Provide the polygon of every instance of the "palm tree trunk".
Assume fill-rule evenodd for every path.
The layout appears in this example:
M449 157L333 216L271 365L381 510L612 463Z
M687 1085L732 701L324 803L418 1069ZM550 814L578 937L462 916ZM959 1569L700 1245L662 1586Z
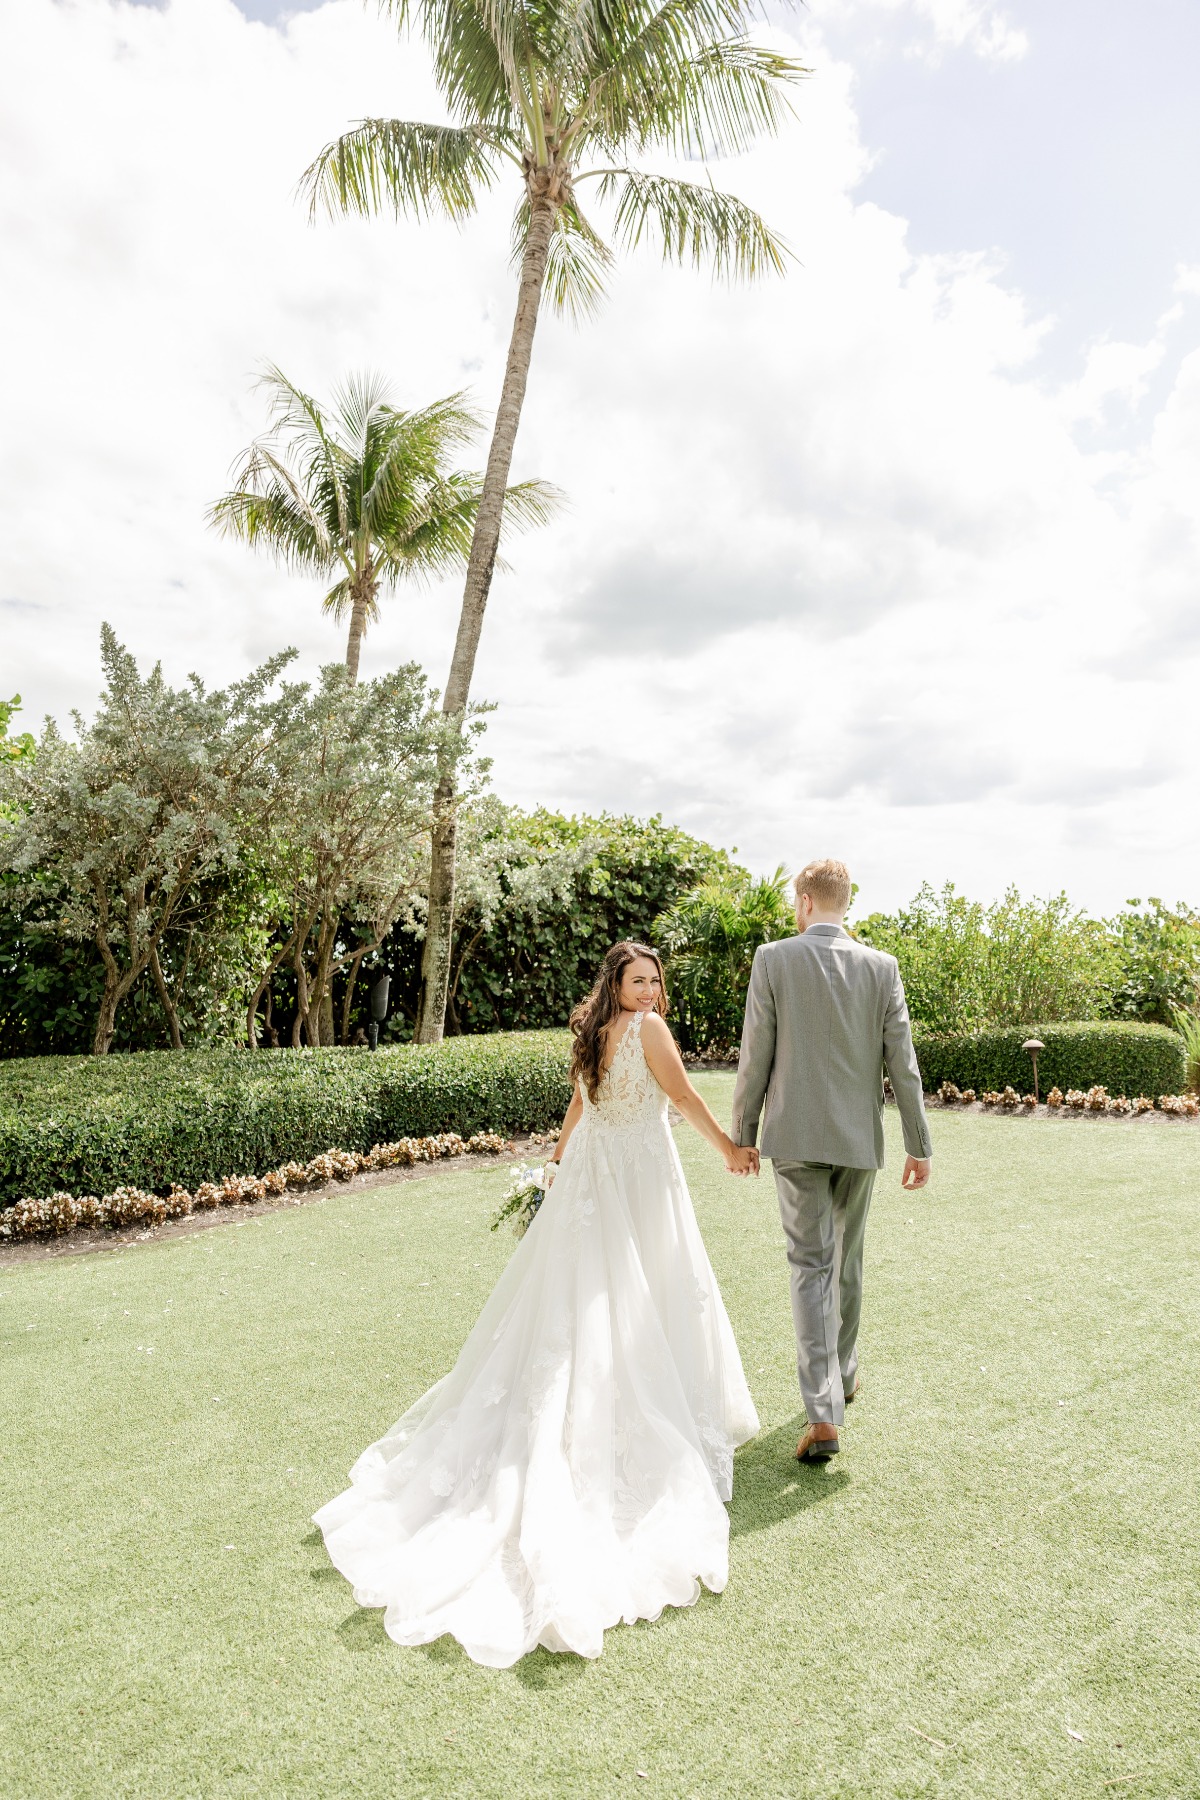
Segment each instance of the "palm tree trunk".
M465 712L500 539L506 490L527 382L557 204L544 195L531 197L531 220L523 255L517 305L504 378L473 535L457 634L442 711L461 720ZM435 792L429 900L415 1041L436 1043L442 1040L449 984L454 902L457 827L455 765L449 757L444 761Z
M352 591L352 605L346 655L346 664L352 684L357 685L358 680L361 644L365 632L369 608L376 587L369 559L367 566L356 578Z

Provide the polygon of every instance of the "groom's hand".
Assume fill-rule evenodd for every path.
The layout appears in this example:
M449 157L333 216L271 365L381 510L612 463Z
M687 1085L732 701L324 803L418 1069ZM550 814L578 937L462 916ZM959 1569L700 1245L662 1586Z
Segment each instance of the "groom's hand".
M908 1155L906 1160L902 1176L902 1186L905 1190L912 1191L925 1187L929 1182L931 1171L931 1159L921 1159Z
M725 1160L728 1171L738 1175L757 1175L759 1171L759 1154L756 1148L752 1147L731 1146L730 1152L726 1154Z

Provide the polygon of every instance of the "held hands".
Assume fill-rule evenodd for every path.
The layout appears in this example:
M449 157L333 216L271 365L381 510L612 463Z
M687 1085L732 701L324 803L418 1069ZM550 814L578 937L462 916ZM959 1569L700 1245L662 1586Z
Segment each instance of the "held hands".
M760 1157L757 1148L750 1146L743 1147L734 1145L731 1140L723 1153L726 1168L731 1173L743 1176L749 1175L757 1176L760 1168Z
M930 1180L931 1168L931 1159L922 1159L907 1155L900 1185L907 1191L914 1191L925 1187Z

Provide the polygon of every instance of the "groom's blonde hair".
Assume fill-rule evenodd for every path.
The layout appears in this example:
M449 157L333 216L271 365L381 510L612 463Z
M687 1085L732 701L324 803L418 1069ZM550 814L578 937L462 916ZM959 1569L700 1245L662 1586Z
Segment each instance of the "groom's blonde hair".
M808 894L817 910L839 913L842 917L848 911L852 896L852 884L850 874L845 864L837 859L824 859L808 863L795 877L794 888L797 901L801 894Z

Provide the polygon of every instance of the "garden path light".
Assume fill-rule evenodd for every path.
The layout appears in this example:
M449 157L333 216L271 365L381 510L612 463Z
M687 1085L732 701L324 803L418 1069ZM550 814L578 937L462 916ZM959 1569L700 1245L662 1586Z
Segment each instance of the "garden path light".
M1039 1103L1037 1060L1038 1053L1046 1047L1041 1040L1031 1037L1023 1043L1022 1048L1030 1054L1033 1066L1034 1098L1035 1105Z

